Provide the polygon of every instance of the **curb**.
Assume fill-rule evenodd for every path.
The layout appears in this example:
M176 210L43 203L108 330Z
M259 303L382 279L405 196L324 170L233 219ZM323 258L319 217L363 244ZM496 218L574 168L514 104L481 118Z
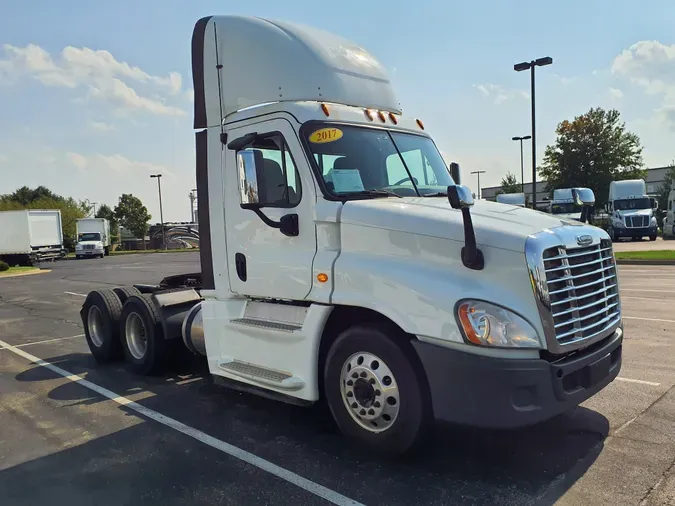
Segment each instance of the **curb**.
M670 260L662 259L664 260L654 259L616 259L616 264L621 265L642 265L646 266L669 265L675 265L675 260Z
M34 275L38 274L51 272L51 270L49 269L36 269L38 270L26 272L14 274L4 275L0 275L0 280L10 278L20 277L25 276Z

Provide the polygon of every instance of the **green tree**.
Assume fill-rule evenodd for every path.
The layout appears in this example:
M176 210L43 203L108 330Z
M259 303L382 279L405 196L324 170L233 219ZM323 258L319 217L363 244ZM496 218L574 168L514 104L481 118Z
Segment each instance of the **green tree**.
M149 229L148 221L152 218L146 207L139 198L131 194L122 194L118 204L115 208L114 213L119 224L129 231L135 238L144 238Z
M110 233L113 238L117 237L119 233L119 225L117 217L115 213L112 208L106 204L102 204L96 213L95 217L100 218L107 219L110 224Z
M601 108L591 108L587 113L576 117L571 121L565 120L556 127L557 138L554 144L546 147L542 166L538 168L539 175L548 183L547 188L549 192L556 188L589 187L594 191L598 208L607 202L610 182L614 180L637 179L646 177L642 155L642 147L638 136L626 130L625 123L620 122L620 113L616 110L605 110Z
M518 181L516 176L509 172L502 178L501 183L501 193L507 194L514 193L522 193L522 186Z
M0 211L9 210L36 209L57 209L61 211L62 228L64 239L64 244L66 248L72 249L76 241L76 221L89 215L92 206L86 201L78 201L70 197L64 197L54 193L42 185L34 189L23 187L10 194L0 196Z

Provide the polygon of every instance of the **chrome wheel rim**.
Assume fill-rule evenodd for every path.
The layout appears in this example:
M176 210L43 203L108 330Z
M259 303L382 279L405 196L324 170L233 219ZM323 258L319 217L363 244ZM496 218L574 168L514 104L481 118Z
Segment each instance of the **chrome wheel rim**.
M91 341L97 347L102 347L104 340L103 327L104 329L102 313L97 306L93 305L89 308L87 320L87 325Z
M395 422L398 416L400 408L400 397L398 385L392 372L386 363L372 353L355 353L346 360L341 370L340 385L342 398L346 408L350 415L357 424L369 432L380 433L390 428Z
M145 355L147 348L147 332L143 321L141 317L138 313L133 312L128 315L125 324L125 333L127 346L132 356L136 359L141 360Z

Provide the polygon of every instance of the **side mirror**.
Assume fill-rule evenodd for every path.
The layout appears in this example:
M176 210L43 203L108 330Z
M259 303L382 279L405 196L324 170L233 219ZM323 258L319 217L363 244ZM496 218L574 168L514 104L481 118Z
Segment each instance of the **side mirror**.
M262 152L255 150L245 150L237 153L237 162L239 179L240 201L241 206L245 208L251 208L261 205L258 181L258 167L263 167Z
M592 190L588 188L573 188L572 191L574 201L576 205L583 206L593 206L595 203L595 198L594 194Z
M654 198L650 198L652 204L652 208L654 211L658 209L659 208L658 203L658 201Z
M472 193L468 187L457 184L456 185L448 187L448 197L451 207L455 209L460 209L469 208L474 205L474 201Z
M457 186L461 184L461 176L460 169L459 165L455 162L451 162L449 167L451 176Z

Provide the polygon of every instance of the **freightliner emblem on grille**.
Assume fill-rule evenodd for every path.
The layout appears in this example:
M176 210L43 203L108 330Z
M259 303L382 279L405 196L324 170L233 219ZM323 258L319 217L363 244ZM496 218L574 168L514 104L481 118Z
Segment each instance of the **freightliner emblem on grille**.
M590 235L581 235L576 237L576 241L578 245L583 247L591 244L593 239Z

